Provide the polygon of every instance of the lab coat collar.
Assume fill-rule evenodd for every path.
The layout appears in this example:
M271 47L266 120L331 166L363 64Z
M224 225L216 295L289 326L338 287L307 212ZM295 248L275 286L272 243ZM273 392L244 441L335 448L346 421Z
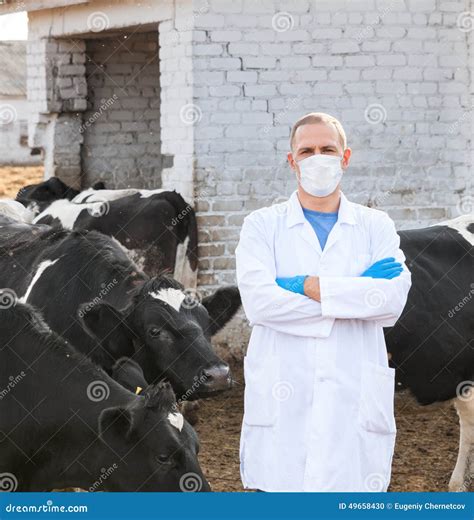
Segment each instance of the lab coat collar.
M302 207L297 195L298 193L296 189L290 197L288 201L288 211L287 226L291 227L297 224L304 223L306 219L303 212ZM338 222L340 223L355 224L354 211L351 203L341 191L340 194L340 204L338 212Z

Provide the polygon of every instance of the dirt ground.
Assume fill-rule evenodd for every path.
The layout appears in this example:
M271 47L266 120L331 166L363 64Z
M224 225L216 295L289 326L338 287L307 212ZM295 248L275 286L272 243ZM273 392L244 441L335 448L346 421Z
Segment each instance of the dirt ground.
M0 166L0 198L15 198L20 188L26 185L36 183L42 180L44 170L43 166L27 166L23 167L5 166Z
M398 431L390 491L447 491L449 479L456 462L459 430L456 412L451 404L426 407L420 407L406 391L396 395L396 416ZM234 363L232 367L235 380L239 383L231 392L210 400L201 401L197 429L201 443L200 459L203 470L214 491L242 491L239 470L239 440L241 423L243 412L243 377L241 364Z

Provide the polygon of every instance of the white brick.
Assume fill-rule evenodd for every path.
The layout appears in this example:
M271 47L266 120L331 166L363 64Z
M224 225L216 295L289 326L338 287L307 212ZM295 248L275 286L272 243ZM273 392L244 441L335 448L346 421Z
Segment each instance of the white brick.
M420 26L426 26L427 24L427 16L424 14L419 13L413 15L413 23Z
M242 39L242 32L240 31L224 30L226 31L211 31L210 33L211 41L220 42L233 42L238 41Z
M282 95L301 96L310 96L312 91L310 84L304 84L284 83L280 83L278 88Z
M330 51L333 54L344 54L357 53L359 52L359 48L358 44L354 41L350 40L344 41L341 40L332 44Z
M444 1L439 5L439 9L440 11L451 12L459 12L462 7L458 1Z
M294 54L310 54L310 55L322 53L324 52L325 48L324 44L320 43L315 43L298 43L294 44L292 49Z
M376 93L383 93L394 94L392 93L403 94L405 91L405 84L401 82L391 82L377 81L376 86Z
M406 65L407 60L405 55L401 54L390 54L386 55L376 55L377 66L401 66Z
M236 86L224 85L225 86L220 86L210 87L209 90L211 96L220 97L226 97L237 96L241 94L241 90L240 88Z
M401 67L403 68L398 68L394 71L393 76L395 80L418 81L422 80L422 72L419 68L409 67Z
M294 73L294 80L297 81L313 82L314 81L323 81L327 80L327 74L326 70L322 70L318 69L317 70L312 69L308 70L299 70Z
M425 40L434 39L436 35L436 31L434 28L430 28L426 27L428 28L408 28L408 32L407 37L409 38Z
M339 56L321 55L312 57L312 67L338 67L343 65L343 58Z
M390 79L392 76L392 71L390 68L382 67L374 67L376 68L367 69L362 71L362 78L365 80L369 80Z
M375 60L374 56L366 55L362 55L358 56L349 56L345 57L345 65L348 67L370 67L375 65Z
M229 54L234 55L259 55L259 50L258 45L253 43L229 43L228 50Z
M340 83L321 82L315 85L313 91L314 94L317 95L327 94L331 96L338 96L343 94L342 87Z
M275 11L275 6L273 0L260 0L257 2L253 0L244 0L243 8L243 12L248 14L271 13L273 14Z
M257 24L257 17L247 14L233 14L231 15L226 15L226 27L233 26L240 28L255 27Z
M238 58L210 58L208 63L211 69L225 70L236 69L240 69L241 64L241 60ZM208 62L204 61L203 63L205 64Z
M267 55L272 55L276 56L289 55L291 52L291 44L277 44L263 43L260 47L260 54Z
M402 40L394 42L393 47L393 52L400 52L409 54L418 53L422 51L422 40Z
M373 83L369 82L352 82L352 83L345 85L345 90L350 94L372 94L374 91L374 87Z
M331 40L340 39L342 36L342 29L338 28L316 28L312 33L312 38L317 40L320 39L327 40Z
M390 50L391 42L388 40L377 39L377 41L363 41L361 45L362 51L367 52L387 52ZM382 37L388 37L387 33Z
M242 124L271 124L273 123L273 118L272 114L264 113L253 112L251 113L243 113L241 117L242 117Z
M242 0L210 0L210 4L212 12L223 13L238 13L242 12L243 4Z
M194 17L194 24L196 28L204 28L223 27L225 23L225 19L223 15L207 14L203 14Z
M222 85L225 79L224 72L216 71L209 72L203 71L194 71L194 84L199 86L200 85Z
M193 46L193 51L194 55L198 56L202 56L221 55L223 52L223 46L218 44L198 44Z
M282 32L277 32L276 36L278 41L306 41L311 39L309 32L305 30L298 30L292 29L294 30L290 30Z
M313 3L311 0L281 0L279 3L279 8L283 11L294 13L303 13L308 12Z
M299 69L303 69L311 67L311 61L309 57L297 56L289 58L280 58L280 64L281 68L286 70Z
M289 76L287 71L283 70L273 70L271 71L263 71L259 73L260 82L282 82L287 81Z
M275 41L276 37L276 32L272 29L273 30L265 30L245 32L243 35L243 39L246 41L259 42L268 42Z
M257 72L253 71L231 71L227 73L226 78L228 82L251 83L255 83L257 80Z
M340 70L336 70L330 71L329 75L329 79L332 81L350 82L359 80L360 76L360 71L346 68Z
M268 97L272 96L276 94L276 85L244 85L244 91L246 96L257 97L261 96Z
M275 68L276 64L276 58L272 57L243 57L243 64L244 68L255 69L266 69Z
M398 40L405 37L407 33L407 29L405 27L389 26L391 27L384 26L380 26L382 27L376 29L375 33L377 38L389 38L392 40Z
M409 5L409 10L412 12L431 12L435 10L436 8L436 0L410 0Z

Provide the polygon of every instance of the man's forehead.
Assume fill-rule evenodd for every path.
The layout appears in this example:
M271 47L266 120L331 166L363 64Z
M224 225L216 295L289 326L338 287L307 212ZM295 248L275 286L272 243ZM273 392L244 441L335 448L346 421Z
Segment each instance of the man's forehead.
M310 123L299 126L296 130L294 137L294 145L295 149L303 148L303 147L316 145L321 146L333 145L336 146L341 146L340 137L334 125L329 123L321 122L319 123Z

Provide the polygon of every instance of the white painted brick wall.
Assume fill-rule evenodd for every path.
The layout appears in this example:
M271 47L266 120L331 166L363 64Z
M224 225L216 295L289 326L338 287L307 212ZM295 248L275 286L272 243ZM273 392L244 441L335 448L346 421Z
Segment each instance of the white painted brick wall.
M344 191L355 201L380 207L389 212L401 227L419 226L459 214L472 192L470 181L471 117L470 113L472 81L467 61L472 59L472 34L458 27L458 16L473 9L469 1L346 1L338 0L311 2L305 0L252 2L224 0L212 0L207 15L195 17L195 33L200 35L193 48L195 90L193 102L201 108L203 115L195 127L197 190L207 191L208 197L198 202L201 239L200 284L213 285L235 281L233 255L240 224L248 212L289 194L295 187L294 178L285 161L291 124L308 111L326 111L340 118L345 127L354 155L343 184ZM371 124L364 115L374 105L381 105L383 122Z

